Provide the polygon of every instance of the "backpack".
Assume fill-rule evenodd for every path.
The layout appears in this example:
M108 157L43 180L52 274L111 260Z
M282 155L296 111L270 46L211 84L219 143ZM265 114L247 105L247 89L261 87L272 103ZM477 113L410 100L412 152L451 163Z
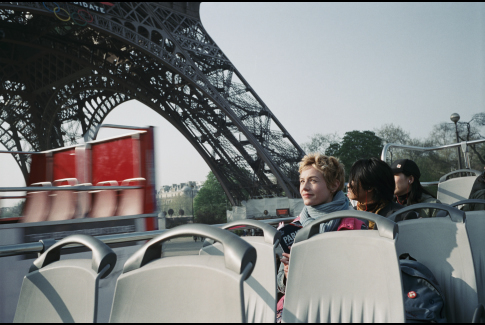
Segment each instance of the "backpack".
M431 271L424 265L418 262L407 253L401 255L399 259L402 276L403 294L406 322L427 322L446 323L445 302L444 296L438 283Z

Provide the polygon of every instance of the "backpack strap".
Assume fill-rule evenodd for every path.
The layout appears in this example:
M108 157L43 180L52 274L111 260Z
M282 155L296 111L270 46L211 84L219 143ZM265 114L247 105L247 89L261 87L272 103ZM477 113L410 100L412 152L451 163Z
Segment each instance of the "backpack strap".
M411 254L405 253L404 253L400 255L399 258L401 260L406 259L410 260L417 261L416 259L411 256L409 255Z

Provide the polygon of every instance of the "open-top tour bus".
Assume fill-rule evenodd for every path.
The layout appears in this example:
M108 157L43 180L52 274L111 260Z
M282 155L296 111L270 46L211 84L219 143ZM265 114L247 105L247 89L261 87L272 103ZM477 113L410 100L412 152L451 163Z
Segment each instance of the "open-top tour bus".
M84 145L38 153L33 156L28 186L17 190L27 191L25 208L20 219L0 225L0 320L4 322L102 321L123 322L237 322L274 322L278 297L276 283L281 235L272 225L292 220L287 218L259 221L246 219L215 226L188 224L168 230L156 230L153 142L153 128L138 129L125 136L89 142ZM438 198L444 204L419 204L399 210L396 214L423 208L432 208L444 211L439 217L408 220L398 223L375 214L353 210L336 212L314 221L297 233L291 250L292 254L282 318L283 322L403 322L410 317L404 306L404 297L410 295L403 289L398 257L407 252L431 270L439 283L445 299L447 322L476 322L485 320L485 211L464 211L456 208L466 204L473 183L481 171L472 170L465 150L466 168L445 175L438 181L425 184L438 186ZM197 236L207 238L198 255L162 257L162 244L178 236ZM343 217L352 217L375 222L378 230L341 231L318 234L321 222ZM240 230L255 227L262 236L240 237L227 230ZM459 146L466 149L466 143L433 148L399 147L424 152ZM389 148L397 145L389 144L383 150L382 159L386 160ZM468 200L468 203L485 203L479 200ZM0 188L3 192L16 190L11 188Z
M79 145L40 152L29 153L31 157L30 172L26 187L10 188L0 188L1 192L25 192L25 203L20 217L16 218L0 219L0 245L17 245L42 242L47 243L62 239L69 236L82 234L92 236L124 234L157 230L156 195L154 159L154 127L147 128L109 125L103 127L127 129L127 134L105 139L90 141ZM2 278L0 285L0 321L12 321L17 302L22 275L29 267L36 254L1 258L0 271ZM119 244L114 249L118 255L127 256L134 252L136 241ZM72 255L83 257L86 253Z

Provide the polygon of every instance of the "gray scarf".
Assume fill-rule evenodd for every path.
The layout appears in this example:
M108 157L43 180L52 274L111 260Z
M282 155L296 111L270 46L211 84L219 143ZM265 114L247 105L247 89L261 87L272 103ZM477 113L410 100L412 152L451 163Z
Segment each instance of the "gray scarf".
M335 195L332 202L322 204L314 206L305 206L300 214L300 221L303 227L307 226L311 222L324 216L329 213L337 211L345 210L349 210L349 202L347 198L343 192L339 190ZM328 222L320 224L320 233L337 230L338 226L340 222L340 219L335 219Z

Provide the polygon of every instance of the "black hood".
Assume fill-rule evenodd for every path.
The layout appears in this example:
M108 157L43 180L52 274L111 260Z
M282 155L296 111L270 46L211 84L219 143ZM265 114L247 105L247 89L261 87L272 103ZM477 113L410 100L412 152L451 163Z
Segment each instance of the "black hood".
M477 192L481 190L485 190L485 170L482 174L477 177L474 183L469 197L470 197Z

